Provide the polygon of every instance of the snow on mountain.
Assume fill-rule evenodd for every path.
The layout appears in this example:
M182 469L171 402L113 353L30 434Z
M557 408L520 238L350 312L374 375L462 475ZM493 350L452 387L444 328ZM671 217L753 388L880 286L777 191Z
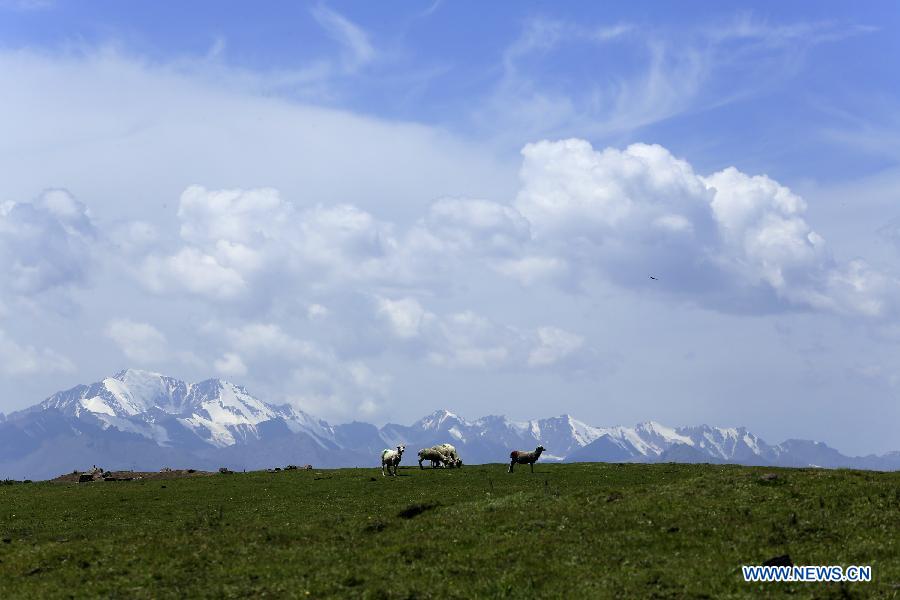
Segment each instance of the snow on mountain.
M335 426L292 407L265 402L238 385L215 378L191 384L158 373L129 369L90 385L82 385L56 393L32 408L0 417L0 471L36 477L50 476L89 464L103 462L110 466L158 468L164 464L200 467L258 468L284 462L340 466L377 464L381 449L405 444L411 452L439 443L452 442L467 463L506 462L511 450L545 446L542 461L699 462L795 466L853 467L887 470L900 469L900 451L880 456L848 457L820 442L791 440L772 446L745 429L707 426L671 427L652 421L626 426L599 427L586 424L568 415L518 422L498 414L469 420L442 408L410 425L388 424L382 427L356 422Z
M56 409L68 416L97 419L104 428L113 427L121 431L138 434L164 446L172 445L179 432L171 430L179 425L191 432L204 442L215 447L224 447L259 438L259 424L281 419L291 431L310 433L317 441L332 440L334 435L327 424L291 407L270 404L257 399L241 387L226 381L212 379L190 384L156 373L133 369L128 369L88 386L81 385L55 394L38 405L38 409Z
M83 410L95 414L127 418L155 408L171 413L177 413L187 393L187 385L178 380L155 373L130 369L121 372L89 386L81 385L71 389L54 394L39 405L41 409L56 409L68 415L79 416Z
M705 426L673 428L653 421L644 422L634 426L594 427L566 415L522 422L512 421L503 416L490 416L470 421L442 408L409 426L390 424L378 430L387 448L403 443L418 447L446 441L468 450L476 462L503 461L510 448L530 449L540 444L545 447L544 460L557 461L583 460L648 461L665 460L669 457L702 457L711 462L732 461L759 464L777 463L778 455L777 447L770 446L744 428L724 428Z
M464 423L461 419L451 412L444 409L440 409L414 423L413 427L425 430L440 430L446 425L448 429L457 424Z
M772 448L742 428L717 428L708 426L673 428L652 421L638 424L633 427L597 427L586 424L567 415L523 422L512 421L502 416L490 416L470 421L443 409L422 418L411 426L390 424L379 430L387 448L402 444L421 446L447 441L459 447L466 447L478 462L502 461L510 448L530 449L540 444L546 448L544 460L602 460L635 461L660 460L680 446L692 449L691 456L701 456L715 462L734 460L749 462L767 462Z

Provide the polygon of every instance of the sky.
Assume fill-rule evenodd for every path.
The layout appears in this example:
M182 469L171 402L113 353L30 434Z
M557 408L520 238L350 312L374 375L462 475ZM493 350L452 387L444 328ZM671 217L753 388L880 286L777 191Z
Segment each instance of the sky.
M759 3L431 2L416 3L298 2L84 3L43 0L0 0L0 412L30 407L54 392L135 367L194 381L223 377L267 401L288 403L333 422L409 423L441 407L470 419L493 413L524 420L566 413L597 426L654 420L671 425L746 426L773 444L788 438L817 439L853 455L900 450L900 68L900 14L887 3Z

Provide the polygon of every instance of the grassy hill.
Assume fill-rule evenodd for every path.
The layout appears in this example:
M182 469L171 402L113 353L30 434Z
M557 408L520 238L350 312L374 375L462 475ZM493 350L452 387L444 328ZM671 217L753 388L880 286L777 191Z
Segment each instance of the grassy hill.
M714 465L539 464L534 475L525 468L508 475L504 465L467 466L461 470L401 469L397 478L383 478L376 469L267 472L128 482L0 484L0 597L11 598L114 596L132 598L198 597L531 598L712 598L791 594L796 597L900 597L900 473L752 468ZM873 583L835 584L744 584L739 567L788 553L796 564L873 565Z

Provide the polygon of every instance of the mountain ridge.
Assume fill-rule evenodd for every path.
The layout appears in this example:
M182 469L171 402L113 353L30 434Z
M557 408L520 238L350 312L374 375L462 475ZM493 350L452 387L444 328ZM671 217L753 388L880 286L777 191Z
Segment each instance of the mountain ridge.
M845 467L884 470L900 469L900 452L850 458L821 442L790 439L773 446L744 427L717 427L706 425L670 427L653 420L631 426L593 426L566 415L517 422L502 415L487 415L470 421L446 409L438 409L409 425L388 423L381 427L358 421L336 425L287 405L274 404L257 399L242 386L216 378L190 383L149 371L126 369L100 381L56 392L37 405L0 417L0 477L47 478L91 464L107 467L155 470L163 467L255 469L290 463L331 467L377 465L381 449L404 443L413 454L418 448L445 442L454 443L466 463L505 462L511 448L547 447L541 460L554 461L663 462L700 462L805 467Z

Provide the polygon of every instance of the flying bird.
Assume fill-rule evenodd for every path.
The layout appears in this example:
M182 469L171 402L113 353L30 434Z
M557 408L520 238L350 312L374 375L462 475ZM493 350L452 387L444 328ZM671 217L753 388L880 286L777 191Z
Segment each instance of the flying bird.
M652 280L658 280L657 277L655 277L651 275L651 276L648 277Z

